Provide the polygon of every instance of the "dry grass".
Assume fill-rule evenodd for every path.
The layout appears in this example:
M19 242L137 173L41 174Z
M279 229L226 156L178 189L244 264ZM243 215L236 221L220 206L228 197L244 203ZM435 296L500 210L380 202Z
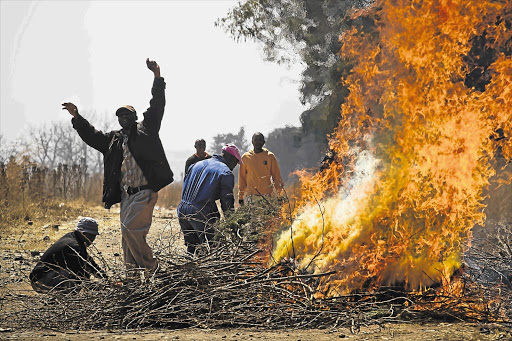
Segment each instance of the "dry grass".
M37 250L46 248L49 242L53 242L58 236L56 227L79 216L87 215L92 205L99 205L101 200L102 186L102 175L87 175L79 165L59 165L54 169L49 169L31 161L28 157L21 155L12 155L6 163L0 163L0 236L4 239L9 238L9 243L2 243L2 250L13 250L20 249Z
M37 250L46 248L49 242L55 241L59 235L58 232L58 227L64 223L75 219L80 216L87 216L91 206L82 201L68 202L65 203L53 200L43 200L43 201L26 205L9 205L9 214L2 214L2 218L0 222L0 235L4 238L8 237L17 243L0 243L2 250L16 250L20 249L33 250Z
M174 182L160 190L158 193L158 206L167 208L176 207L181 200L181 195L183 183L182 180L178 182Z
M22 156L17 157L11 156L6 164L0 163L0 235L4 237L10 237L23 242L23 246L30 248L37 248L46 244L41 242L44 237L53 235L51 227L74 218L87 212L87 208L92 204L97 204L101 197L100 195L96 196L99 188L101 194L101 183L96 176L87 176L80 166L75 165L71 166L61 165L53 170L39 165ZM12 248L20 246L12 243L6 246ZM90 195L95 195L95 200L90 199Z

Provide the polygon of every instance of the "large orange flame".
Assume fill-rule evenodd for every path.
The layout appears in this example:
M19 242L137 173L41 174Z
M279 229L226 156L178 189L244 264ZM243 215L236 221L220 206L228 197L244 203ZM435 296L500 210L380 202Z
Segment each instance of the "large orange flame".
M366 24L343 35L341 55L355 65L345 81L351 92L341 110L341 120L329 143L338 160L323 171L314 175L302 174L302 209L290 229L279 235L272 257L277 260L295 256L302 267L318 271L336 270L337 274L329 282L330 288L342 292L388 284L402 283L412 289L432 284L446 282L461 264L461 256L471 237L471 227L485 221L482 193L495 173L492 161L498 150L508 159L512 156L511 141L491 139L499 128L503 136L511 136L512 88L512 27L512 6L510 1L424 0L382 0L357 15ZM496 53L485 70L485 89L476 89L464 82L479 64L472 63L472 50L478 37L485 37L485 48Z

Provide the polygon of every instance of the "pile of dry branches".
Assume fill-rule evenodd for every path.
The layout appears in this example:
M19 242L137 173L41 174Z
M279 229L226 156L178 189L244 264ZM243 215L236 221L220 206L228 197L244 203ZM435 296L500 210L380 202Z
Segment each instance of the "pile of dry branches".
M167 243L159 242L160 248L155 250L160 262L160 269L154 273L141 273L141 278L126 280L121 268L103 259L110 275L107 279L86 282L74 292L65 294L31 295L10 294L3 297L2 308L12 306L0 312L0 325L7 327L66 329L100 329L201 327L208 328L231 327L300 328L325 328L348 327L355 332L363 325L377 324L385 322L432 318L490 321L510 321L512 311L510 290L500 292L501 304L488 299L495 294L467 276L460 277L461 288L437 288L418 293L407 292L400 288L381 288L377 291L354 293L328 298L318 291L321 282L333 273L314 274L301 272L292 260L282 261L270 267L262 258L264 253L257 242L263 227L269 224L268 218L277 216L276 206L269 203L263 207L249 205L226 219L218 227L217 248L203 251L202 256L188 258ZM493 291L507 289L494 286Z

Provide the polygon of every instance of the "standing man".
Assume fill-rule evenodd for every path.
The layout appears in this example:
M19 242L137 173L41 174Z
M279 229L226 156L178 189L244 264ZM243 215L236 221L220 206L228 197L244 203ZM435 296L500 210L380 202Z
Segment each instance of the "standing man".
M187 159L185 167L185 171L184 173L185 175L188 171L190 166L195 163L202 160L211 158L211 154L210 156L205 150L206 150L206 143L204 139L197 139L195 142L194 146L196 149L196 153Z
M215 200L220 199L221 207L225 215L234 209L234 197L233 193L234 183L234 176L232 171L238 163L242 162L239 150L234 144L227 144L222 149L221 155L214 154L212 158L197 162L189 171L185 176L183 185L182 198L177 210L179 221L183 233L188 255L194 255L198 245L205 243L211 244L214 234L212 224L216 222L220 217Z
M283 181L280 174L280 170L275 155L264 147L265 139L262 133L258 132L252 136L253 149L245 153L242 157L243 162L239 169L239 204L243 206L244 200L256 195L269 195L273 193L274 187L279 195L284 187Z
M79 114L76 106L72 103L63 103L63 108L73 116L72 122L73 126L84 142L104 155L103 201L107 209L117 203L121 202L120 215L124 261L127 269L140 268L155 269L157 264L151 249L145 240L151 226L153 210L158 198L158 191L173 181L173 174L167 161L159 135L160 128L165 106L165 81L160 75L160 68L158 64L148 58L146 62L147 67L153 72L154 76L150 106L143 114L144 118L141 122L137 122L137 114L134 108L128 105L119 108L116 112L121 129L105 133L98 131L85 119Z
M90 274L99 277L105 277L105 273L87 253L87 247L92 244L98 234L98 223L92 218L84 217L79 220L74 231L64 235L45 252L29 275L32 287L36 292L43 293L53 290L64 292L70 292L83 281L90 278Z

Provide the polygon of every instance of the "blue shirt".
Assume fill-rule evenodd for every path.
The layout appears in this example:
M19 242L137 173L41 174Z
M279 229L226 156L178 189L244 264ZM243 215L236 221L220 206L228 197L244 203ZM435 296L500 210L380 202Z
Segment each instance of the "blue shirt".
M184 214L193 214L201 211L205 215L215 210L215 200L221 199L221 209L225 212L234 208L234 198L233 194L234 182L234 176L232 172L229 168L225 159L220 155L215 154L212 158L203 160L196 163L191 166L184 179L181 202L178 207L178 211Z

